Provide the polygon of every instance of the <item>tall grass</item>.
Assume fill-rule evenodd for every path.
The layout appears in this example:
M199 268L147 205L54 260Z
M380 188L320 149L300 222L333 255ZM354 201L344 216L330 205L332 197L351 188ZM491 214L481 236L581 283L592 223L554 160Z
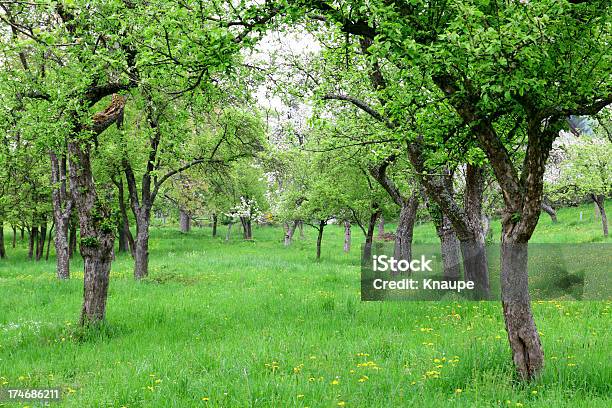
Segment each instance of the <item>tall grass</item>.
M518 383L513 372L500 306L494 302L464 303L414 302L361 302L359 298L359 237L356 230L353 250L348 254L342 253L342 229L331 225L324 239L322 261L314 262L314 231L285 249L280 228L264 227L254 230L255 241L243 243L237 235L229 242L212 237L207 227L183 235L171 227L157 227L152 231L150 277L142 282L133 281L131 257L119 254L112 267L106 325L86 332L75 327L81 305L82 287L82 262L76 258L72 264L73 277L67 282L55 281L53 260L38 263L26 260L25 242L9 252L9 259L0 262L0 387L61 387L65 397L55 406L70 407L395 407L408 406L431 407L610 407L612 382L610 302L535 302L535 318L542 337L547 362L542 376L531 384ZM589 207L559 210L559 224L554 225L543 216L534 237L535 242L600 242L601 230ZM414 242L436 242L436 235L431 224L418 225ZM499 224L492 226L498 237Z

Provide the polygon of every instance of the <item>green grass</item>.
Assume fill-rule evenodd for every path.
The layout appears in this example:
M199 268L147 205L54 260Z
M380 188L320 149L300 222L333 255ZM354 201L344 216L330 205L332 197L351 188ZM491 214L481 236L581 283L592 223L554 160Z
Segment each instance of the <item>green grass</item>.
M280 228L256 228L254 242L212 240L209 229L196 229L186 236L169 227L152 230L150 278L137 284L132 278L132 259L121 254L112 266L106 326L85 332L76 328L82 297L82 263L76 258L72 265L73 277L68 283L55 281L53 261L27 262L24 244L9 250L9 259L0 262L0 385L15 387L61 387L66 395L57 407L341 407L443 407L607 407L612 405L612 382L610 302L540 302L533 305L546 356L546 366L541 378L530 384L520 384L514 376L500 305L495 302L465 303L409 302L359 302L359 237L355 229L353 252L342 254L342 230L331 226L324 237L323 260L314 262L314 232L307 230L307 237L284 249ZM591 205L578 209L560 210L558 226L543 216L533 241L546 242L600 242L601 227L593 218ZM415 232L415 242L436 242L432 226L419 225ZM577 221L580 209L585 213L583 222Z

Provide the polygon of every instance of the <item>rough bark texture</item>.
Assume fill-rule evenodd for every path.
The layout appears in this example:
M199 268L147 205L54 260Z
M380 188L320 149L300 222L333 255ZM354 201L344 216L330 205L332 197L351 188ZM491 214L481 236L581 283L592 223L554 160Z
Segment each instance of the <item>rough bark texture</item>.
M110 268L113 256L114 230L111 225L105 225L111 218L111 209L100 203L96 192L91 169L89 147L81 145L79 140L71 140L68 145L69 152L79 164L70 166L70 184L73 197L78 212L81 235L80 253L84 260L84 287L83 304L80 322L82 326L98 322L105 318L105 311Z
M148 274L148 270L149 250L148 252L149 235L150 209L147 211L139 211L136 220L137 231L135 243L134 260L135 260L134 271L134 277L137 279L145 278Z
M54 230L55 225L54 220L48 233L48 238L46 248L45 260L48 261L50 252L51 241Z
M592 194L592 198L599 211L601 218L602 228L604 237L608 237L608 226L607 215L605 209L605 195L598 195Z
M528 279L527 266L528 250L527 243L518 244L505 241L502 245L501 285L502 293L502 302L506 327L511 348L513 352L513 360L516 367L521 376L526 379L532 378L540 371L543 366L544 357L539 336L533 318L528 290Z
M47 234L47 225L46 220L42 220L44 221L40 224L39 234L38 239L36 245L36 261L40 261L43 257Z
M461 271L460 267L461 263L460 248L460 243L454 231L450 222L446 216L442 216L442 221L436 227L436 231L440 241L441 253L443 265L443 280L448 281L456 281L460 279L461 275Z
M105 319L106 303L110 269L113 256L115 226L112 220L112 211L110 207L99 200L96 190L91 165L91 143L80 140L79 135L83 132L93 132L94 136L99 134L113 123L121 124L126 98L118 95L113 95L111 104L104 110L94 115L92 126L77 125L68 142L68 153L71 157L71 164L69 168L70 189L78 215L79 220L81 241L80 246L80 253L84 260L84 284L83 305L81 314L80 325L94 324Z
M394 250L394 257L399 260L405 260L410 261L411 259L413 234L419 202L417 193L414 193L409 199L402 199L402 202L398 224L396 231L396 236Z
M16 248L17 232L16 228L13 224L12 229L13 233L12 244L12 248Z
M346 254L350 251L351 243L351 225L350 221L346 220L344 222L344 245L343 249Z
M50 151L51 171L53 215L56 231L54 240L56 255L56 274L58 279L68 279L70 276L70 259L68 230L73 206L73 201L67 191L67 161L65 155L61 155L59 159L55 152Z
M190 219L191 220L190 216L188 212L181 208L179 209L180 227L181 232L186 233L190 232L191 227Z

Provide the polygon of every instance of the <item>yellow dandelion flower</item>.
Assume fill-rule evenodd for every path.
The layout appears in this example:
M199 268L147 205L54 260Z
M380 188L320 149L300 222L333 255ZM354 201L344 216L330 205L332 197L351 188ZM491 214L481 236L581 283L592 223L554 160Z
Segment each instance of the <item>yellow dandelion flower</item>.
M208 397L202 397L201 400L204 401L208 401L211 399Z
M343 401L339 401L337 404L338 406L343 407L347 404Z
M457 388L456 390L455 388L455 393L459 394L463 392L463 390L459 388Z
M337 385L339 384L339 380L337 379L333 379L335 380L331 381L331 385Z

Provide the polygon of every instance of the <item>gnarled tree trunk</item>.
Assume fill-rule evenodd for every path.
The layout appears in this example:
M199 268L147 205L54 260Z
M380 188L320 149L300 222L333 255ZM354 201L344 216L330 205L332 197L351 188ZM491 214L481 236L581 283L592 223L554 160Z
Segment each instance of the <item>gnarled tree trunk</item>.
M394 251L394 259L401 260L411 261L413 233L419 203L418 194L414 193L409 199L402 199L401 206L400 215L396 232Z
M436 226L436 231L440 241L442 262L443 264L443 280L448 281L456 281L460 279L461 275L461 271L460 267L461 263L460 248L460 243L454 231L450 222L446 216L442 216L442 222Z
M190 231L190 226L191 228L190 221L190 216L188 212L182 208L179 208L180 228L181 232L186 233Z

